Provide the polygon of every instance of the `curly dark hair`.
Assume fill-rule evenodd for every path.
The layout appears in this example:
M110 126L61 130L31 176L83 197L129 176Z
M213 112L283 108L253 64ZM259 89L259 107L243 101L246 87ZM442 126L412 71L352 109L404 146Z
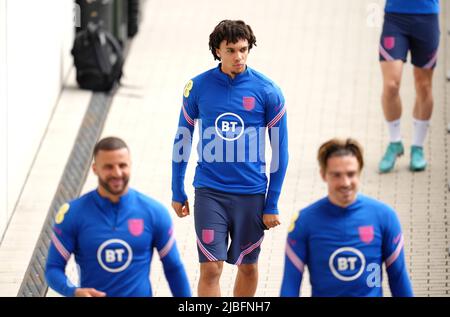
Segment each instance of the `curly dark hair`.
M214 31L210 34L209 39L209 48L214 56L214 60L221 60L219 56L216 53L216 49L219 49L221 43L224 39L228 42L235 43L242 39L247 39L249 46L249 52L253 45L257 46L256 45L256 38L252 31L251 27L241 20L223 20L215 27Z

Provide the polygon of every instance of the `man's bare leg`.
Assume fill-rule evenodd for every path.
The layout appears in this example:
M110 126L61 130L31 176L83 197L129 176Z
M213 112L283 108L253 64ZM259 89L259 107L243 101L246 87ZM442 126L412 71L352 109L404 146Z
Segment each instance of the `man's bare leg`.
M242 264L238 266L238 271L235 282L234 291L234 297L253 297L256 291L258 280L258 267L257 263L253 264Z
M382 159L379 164L379 172L384 173L390 172L394 168L397 157L402 155L404 151L403 145L401 139L400 120L402 112L402 105L400 97L400 88L403 65L403 61L399 60L393 61L383 61L380 63L382 72L383 79L382 106L385 119L386 119L389 131L389 140L390 142Z
M223 267L223 261L216 261L214 262L210 262L200 263L200 277L198 285L198 297L220 297L221 295L220 286L219 282Z
M423 149L423 145L426 137L433 108L432 81L433 69L427 69L416 67L414 67L414 74L416 94L416 98L413 113L413 137L411 149L411 154L410 169L413 171L422 171L426 168L427 163L424 157Z

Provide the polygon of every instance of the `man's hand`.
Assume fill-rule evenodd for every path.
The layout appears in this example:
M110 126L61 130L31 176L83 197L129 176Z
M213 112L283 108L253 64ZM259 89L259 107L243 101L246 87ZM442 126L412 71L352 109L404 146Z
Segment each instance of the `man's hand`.
M99 291L93 288L77 288L75 291L75 297L106 297L106 293Z
M264 214L263 217L263 222L265 226L269 229L277 226L280 225L279 216L276 214Z
M172 206L178 216L182 218L183 217L188 216L190 213L188 200L186 200L184 204L174 201L172 201Z

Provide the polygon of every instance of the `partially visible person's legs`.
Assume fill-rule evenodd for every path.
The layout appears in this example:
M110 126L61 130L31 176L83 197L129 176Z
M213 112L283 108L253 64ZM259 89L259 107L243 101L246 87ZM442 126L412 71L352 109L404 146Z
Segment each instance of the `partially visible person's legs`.
M399 93L404 61L405 63L410 44L407 35L409 21L405 15L386 13L379 45L379 57L383 79L382 104L384 116L387 122L390 142L379 164L379 172L384 173L391 171L394 167L397 157L403 155L404 150L401 138L400 120L402 112L402 105Z
M253 264L242 264L238 266L238 271L235 282L233 295L236 297L251 297L255 295L258 281L258 267L257 262Z
M432 114L433 106L432 83L433 69L425 69L417 67L414 67L414 73L416 94L415 107L414 105L413 115L414 119L425 121L430 120ZM422 140L421 144L416 144L419 145L423 144Z
M208 262L200 263L200 276L198 286L198 297L220 297L221 295L220 286L219 282L223 267L223 261L216 261L214 262Z
M382 61L380 64L382 72L383 81L382 102L383 112L386 120L389 122L395 121L400 119L402 112L402 106L399 91L400 93L400 87L403 68L403 61L399 60L393 61ZM393 140L391 134L391 129L390 131L391 141L399 141L401 139L400 135L394 135L395 139Z
M416 98L413 113L413 139L411 149L411 154L410 169L413 171L423 171L426 167L427 163L424 157L423 148L424 143L428 129L433 107L432 82L433 69L425 69L417 67L414 67L414 73L416 93Z
M421 171L426 168L427 163L424 157L423 148L424 142L426 137L433 108L432 82L433 70L436 65L440 34L439 25L439 19L437 14L433 15L420 15L413 17L414 25L411 35L411 61L414 66L414 73L416 96L415 104L413 112L413 137L411 149L411 154L410 169L413 171Z
M400 122L402 111L402 106L399 92L403 67L403 60L395 60L393 61L383 61L380 63L383 77L383 81L382 104L384 116L387 122L390 142L382 159L379 165L379 171L382 173L390 172L393 168L397 157L403 155L404 151L401 136Z

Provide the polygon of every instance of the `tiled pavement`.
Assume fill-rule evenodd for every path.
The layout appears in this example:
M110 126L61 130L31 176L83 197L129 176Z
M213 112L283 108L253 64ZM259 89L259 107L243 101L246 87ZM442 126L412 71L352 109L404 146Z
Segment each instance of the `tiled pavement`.
M445 128L450 119L447 112L449 87L445 79L446 69L450 67L450 54L447 48L447 25L444 16L450 16L450 5L443 1L441 19L442 40L434 84L435 108L431 127L426 146L429 168L424 173L412 173L407 170L409 151L400 159L394 173L380 176L375 169L388 141L380 103L381 81L377 52L384 1L366 0L318 0L314 1L282 0L211 1L149 0L146 6L145 18L138 35L132 43L125 69L124 85L116 95L102 135L119 135L129 143L134 164L131 185L170 206L171 148L179 114L182 90L187 80L197 74L215 66L207 46L209 33L220 20L241 18L251 25L257 37L257 45L250 54L247 64L271 77L283 89L288 110L290 162L280 202L282 225L267 232L260 257L260 278L257 296L278 296L284 257L284 243L290 217L296 211L324 195L326 188L319 177L315 158L318 145L334 136L358 138L365 148L366 166L362 181L362 191L392 205L398 212L405 233L405 251L415 293L419 296L449 296L450 290L448 216L448 137ZM174 219L177 241L195 294L199 275L193 221L193 216L179 220L171 210ZM409 150L412 123L411 116L414 97L411 64L406 64L404 71L401 94L404 106L402 125L405 143ZM151 278L155 296L170 296L157 255L153 261ZM235 268L226 264L222 278L222 291L225 296L232 296ZM0 257L6 257L9 249L16 245L14 237L24 232L19 226L10 228L0 249ZM20 274L16 272L14 281L5 274L4 263L0 260L0 295L15 295L4 291L3 283L18 283ZM193 200L192 182L196 156L193 150L186 178L188 197ZM12 223L23 213L20 207L37 198L24 195ZM96 180L91 173L86 183L84 192L96 186ZM302 288L304 297L311 293L306 276ZM385 281L386 295L390 292ZM65 138L61 135L48 138ZM42 152L42 156L54 154Z

